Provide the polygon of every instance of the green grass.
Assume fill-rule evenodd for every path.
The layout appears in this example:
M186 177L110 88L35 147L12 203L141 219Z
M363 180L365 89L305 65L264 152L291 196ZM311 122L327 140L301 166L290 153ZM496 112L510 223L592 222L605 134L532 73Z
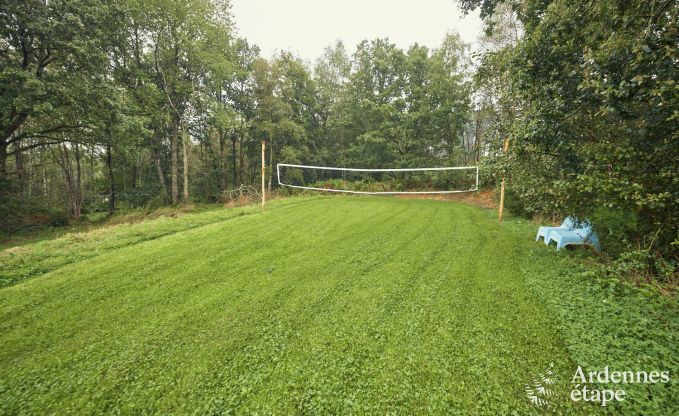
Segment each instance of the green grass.
M0 287L8 286L32 277L43 274L62 266L96 256L109 251L209 224L261 212L256 205L233 209L214 209L189 215L177 209L160 209L148 214L140 212L120 215L109 220L119 222L112 226L101 226L87 232L76 229L61 237L61 230L58 238L45 240L33 235L39 242L29 245L11 247L0 254ZM287 200L276 204L280 206L298 203L298 200ZM138 222L150 216L161 216L157 219L141 223ZM48 230L46 235L52 236L52 230Z
M425 200L338 197L334 198L295 198L273 202L263 213L256 207L210 211L42 241L0 256L1 277L7 287L0 289L0 414L88 413L159 414L280 413L352 413L525 414L545 411L530 404L523 390L533 377L553 362L560 380L550 411L559 413L592 414L602 408L569 401L567 385L578 364L595 369L606 365L635 363L639 347L647 354L640 363L677 371L676 308L628 289L613 290L571 272L575 261L531 241L533 227L515 221L499 226L488 212L460 204ZM646 413L677 408L677 388L672 385L630 387L629 401L611 409L644 409ZM601 300L615 306L616 316L607 316ZM621 324L634 334L616 339ZM609 331L601 340L591 335L603 326Z
M67 234L79 234L120 224L132 224L162 217L176 217L191 213L200 213L204 211L215 209L215 204L192 204L177 206L169 206L157 208L137 208L117 211L112 217L105 212L95 212L86 214L78 221L73 221L67 225L52 226L47 224L38 225L18 230L10 234L0 231L0 250L48 240L56 239Z

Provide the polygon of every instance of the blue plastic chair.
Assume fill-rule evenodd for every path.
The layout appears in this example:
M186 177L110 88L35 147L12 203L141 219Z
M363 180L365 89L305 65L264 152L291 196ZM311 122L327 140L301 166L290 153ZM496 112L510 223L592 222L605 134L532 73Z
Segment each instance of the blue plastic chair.
M557 244L557 251L568 245L589 245L595 248L595 250L600 251L600 246L598 237L593 230L590 222L586 221L581 227L570 230L551 230L546 239L546 245L553 241Z
M576 220L572 217L566 217L561 225L562 226L555 227L543 226L539 227L536 238L536 242L543 238L544 243L548 246L548 237L551 231L561 230L566 231L573 230L576 225Z

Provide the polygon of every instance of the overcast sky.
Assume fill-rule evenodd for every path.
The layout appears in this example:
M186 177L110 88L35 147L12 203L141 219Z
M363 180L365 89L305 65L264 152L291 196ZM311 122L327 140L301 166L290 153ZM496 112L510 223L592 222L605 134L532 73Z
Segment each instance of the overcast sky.
M357 43L364 39L373 39L377 37L387 37L400 47L405 48L416 42L430 47L438 47L447 31L457 31L467 43L474 43L481 32L481 22L477 14L464 17L453 0L247 0L232 0L234 17L239 34L261 47L263 57L270 57L275 50L291 50L308 62L314 62L322 53L324 48L339 39L343 41L349 52L353 53Z

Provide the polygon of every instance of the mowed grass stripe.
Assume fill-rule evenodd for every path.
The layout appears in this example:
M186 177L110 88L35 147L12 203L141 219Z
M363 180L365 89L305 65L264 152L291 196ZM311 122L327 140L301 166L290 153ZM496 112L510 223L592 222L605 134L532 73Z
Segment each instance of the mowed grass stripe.
M2 411L206 413L233 410L248 412L451 412L473 409L478 413L515 409L528 410L522 386L549 356L561 366L572 365L541 304L528 293L516 265L521 250L481 213L470 207L440 202L383 198L325 198L216 223L124 248L58 270L42 277L0 290L0 388L3 393Z
M302 406L305 411L313 410L324 401L332 400L333 392L346 391L346 410L351 409L351 404L361 402L360 393L372 390L368 387L374 377L378 377L383 368L379 365L380 357L385 354L384 348L396 339L390 333L389 324L400 308L404 297L408 297L414 278L430 260L424 256L420 257L423 248L437 239L431 234L434 224L430 217L427 222L406 231L401 227L398 236L394 237L385 257L393 260L388 262L377 262L363 274L355 273L346 278L356 283L330 301L330 306L311 316L315 316L311 326L305 326L304 333L289 355L291 363L281 365L281 378L289 378L298 381L290 384L294 387L304 387L303 380L309 380L318 388L305 391L294 388L288 393L297 398L291 402ZM272 397L263 397L262 403L270 404L277 395L273 393ZM400 319L408 319L407 311L402 311ZM273 407L284 408L285 403L274 403ZM295 353L300 350L307 353L302 355ZM371 397L373 404L377 402L375 397ZM342 407L333 410L339 411Z
M281 334L281 339L275 349L280 352L281 357L274 357L275 366L265 362L267 370L274 370L269 372L265 385L258 390L265 395L263 399L271 410L284 408L281 404L277 404L267 396L280 386L279 380L288 378L289 374L283 374L280 370L288 360L297 358L306 345L305 335L310 331L313 337L320 335L315 326L320 316L329 317L331 321L340 319L350 313L346 309L353 304L359 304L363 301L362 296L367 291L360 285L372 281L371 274L383 264L391 264L388 260L398 254L399 250L393 244L398 241L405 245L404 241L414 241L424 231L423 226L405 230L391 227L390 223L384 223L365 236L366 244L362 247L353 248L353 255L346 259L345 263L325 268L324 279L331 278L334 282L333 287L320 298L310 302L307 293L315 293L320 279L297 281L295 293L287 298L288 302L280 305L281 309L278 315L292 318L278 321L276 327L268 335L275 339L277 334ZM416 214L416 210L409 210L396 220L400 223L402 219L406 220ZM294 333L292 345L285 345L291 342L280 342L285 335L289 336ZM253 404L255 408L246 410L255 410L259 401L256 397L251 399L249 405ZM223 386L223 391L231 391L233 386ZM390 281L385 278L384 287ZM264 354L265 361L271 359Z
M88 320L79 322L85 326L90 325L101 314L104 321L113 310L120 318L135 318L142 323L146 317L138 315L145 310L152 314L156 305L181 300L192 308L196 305L190 297L202 299L203 292L198 290L186 291L176 285L176 280L187 280L187 276L195 279L183 283L195 289L202 284L200 279L214 280L215 271L195 270L188 274L186 269L214 262L213 253L223 260L219 266L220 270L242 275L246 269L232 267L237 265L228 260L229 255L238 263L245 263L245 267L260 269L264 267L252 256L262 256L265 252L252 247L264 238L274 239L281 231L264 222L257 222L235 228L236 233L229 235L217 227L211 234L221 235L205 235L204 230L192 232L197 233L194 245L198 249L190 252L184 247L177 249L175 243L170 251L165 244L160 245L154 242L144 243L138 247L125 249L107 262L94 261L81 264L88 272L73 280L69 268L55 275L27 283L30 288L18 287L2 293L12 297L13 302L8 302L4 305L20 304L24 295L28 301L24 305L40 305L50 300L55 310L68 306L77 314L87 309L94 313L88 316ZM45 314L43 310L33 309L32 314L23 314L16 320L8 319L2 322L3 332L7 334L10 328L21 326L28 320L45 319L45 330L53 326L55 317ZM200 242L219 248L216 253L206 252ZM297 218L292 216L286 221L278 224L287 229ZM49 279L64 279L69 284L53 284ZM186 237L194 242L190 235L178 237L181 244ZM245 234L254 234L254 239L245 239ZM250 255L238 257L238 253L243 251ZM230 244L223 240L233 240L239 244ZM100 307L92 311L91 302ZM268 227L273 228L266 233L259 233ZM13 313L4 311L6 317ZM107 279L114 275L117 279ZM121 271L126 272L116 276Z
M293 379L298 381L289 384L296 387L323 386L316 390L276 392L281 387L272 383L265 396L253 401L251 410L270 410L283 408L288 411L325 409L322 402L332 402L338 391L347 396L347 402L329 410L336 412L361 409L379 412L401 408L416 409L424 412L449 410L453 408L473 408L479 405L479 395L486 396L484 382L473 386L456 384L468 368L479 368L475 342L460 350L455 348L461 337L471 338L458 330L468 325L467 319L456 312L457 322L448 322L443 332L453 333L448 346L438 341L441 321L448 317L444 312L451 299L459 299L459 289L448 299L441 292L442 285L457 288L465 284L459 281L480 248L478 242L465 240L463 235L456 235L455 224L460 221L459 215L470 211L463 210L450 217L448 224L442 224L440 219L427 228L426 238L414 239L405 234L403 239L412 250L403 251L404 247L394 246L394 252L400 253L399 260L379 266L348 294L335 302L338 308L328 309L317 315L313 326L305 328L306 337L290 350L293 361L277 380ZM467 248L455 262L440 262L455 247ZM507 393L520 397L525 394L521 380L515 375L510 375L516 386ZM457 368L441 371L440 363L450 356L457 357ZM472 380L490 377L491 381L501 375L489 371L465 377ZM491 406L501 405L506 398L495 392ZM435 299L442 307L438 313L426 299ZM285 404L295 404L303 409L285 408ZM486 308L493 311L495 305L471 305ZM306 348L310 352L303 354L296 353ZM298 357L306 358L307 362L299 362ZM506 370L497 365L496 372ZM461 302L474 302L473 298ZM490 348L498 347L491 342ZM275 398L284 399L276 403Z
M347 271L354 267L353 260L358 256L362 256L373 247L380 247L385 236L380 233L373 233L369 230L358 231L359 235L368 236L358 243L330 244L339 255L324 264L317 270L301 264L298 270L292 269L295 277L286 290L285 296L280 296L272 303L276 313L268 317L258 335L259 342L248 343L244 346L245 352L234 360L232 355L223 348L212 363L217 372L221 368L233 368L233 377L224 377L225 382L215 388L221 390L225 388L230 391L230 404L238 404L249 391L273 370L290 339L296 335L296 328L302 328L307 320L313 318L313 308L327 304L332 299L332 295L351 283L346 279ZM256 367L260 372L250 372L247 377L241 377ZM237 387L232 390L229 381L237 383ZM324 250L317 253L311 252L312 256L320 255ZM230 363L229 367L223 362L224 358ZM381 218L379 223L389 223ZM389 219L393 212L384 216ZM379 256L380 252L372 252Z
M63 338L70 338L68 332L80 332L83 344L71 339L64 346L71 346L73 356L65 355L61 366L66 368L83 364L81 357L99 352L105 355L100 358L105 361L110 356L110 345L99 346L88 342L96 335L102 344L121 343L121 336L131 342L121 344L127 349L122 353L126 358L132 355L135 346L148 346L148 338L156 334L166 339L165 328L178 332L183 321L174 319L175 315L187 315L209 299L204 296L204 291L184 291L182 286L177 286L173 280L182 279L189 289L195 289L193 278L202 276L171 269L185 268L189 258L208 259L211 253L204 251L196 257L192 253L184 254L175 246L168 250L164 243L172 243L174 237L165 237L159 249L161 241L144 243L142 247L122 249L109 263L83 262L81 269L87 272L75 277L69 269L63 270L61 274L27 282L29 286L48 286L42 291L47 297L54 280L64 279L68 282L70 298L59 296L50 300L55 311L74 308L74 314L88 318L77 322L71 319L72 314L45 313L45 309L33 311L35 316L26 316L13 326L23 328L28 319L43 336L38 338L28 338L20 331L6 344L13 347L2 351L16 362L20 360L22 355L32 353L22 346L22 341L31 344L44 339L44 347L51 343L54 337L47 336L52 328L57 331L54 335ZM272 222L246 224L235 231L249 230L254 242L273 241L292 232L301 240L305 234L304 230L290 225L302 221L306 215L313 214L313 209L282 218L274 217ZM216 228L212 235L202 235L197 239L187 238L193 241L212 241L217 250L229 245L220 245L219 237L237 243L245 259L238 260L247 263L249 267L260 268L267 265L259 262L257 256L262 257L263 250L250 250L246 241L245 248L237 235L233 241L228 237L230 229L221 230ZM136 280L144 277L144 273L139 273L134 260L135 254L146 259L160 258L157 262L176 262L176 266L161 269L162 274L149 274L143 279L147 287L141 292ZM239 288L248 296L258 297L263 306L267 304L265 295L278 292L266 281L248 279L239 283L265 285L270 287ZM372 223L359 216L346 222L352 235L368 233ZM185 297L184 309L178 304L170 302L164 312L169 312L170 320L156 311L156 305L164 299L172 300L178 293ZM247 275L246 270L235 268L227 262L221 266L234 275L236 280ZM289 252L289 246L285 245L276 255L280 262L286 263L285 257ZM388 221L392 213L382 213L377 206L376 211L367 216L381 216L380 221ZM100 276L93 290L81 291L80 286L90 287L88 282L94 276ZM281 286L288 291L295 276L282 274L290 279ZM129 274L116 276L116 280L109 280L108 276L115 275L116 270L122 270ZM35 357L36 367L41 367L44 357ZM162 278L165 284L160 286L148 283ZM266 310L254 304L256 313L265 314ZM102 282L108 282L110 289L103 294ZM270 228L267 235L258 233L258 228ZM22 287L18 286L2 294L22 291ZM332 252L332 240L326 242L326 251ZM94 303L97 307L91 308L91 294L97 294ZM364 222L364 227L351 227L353 222ZM210 227L190 232L202 234ZM49 375L51 368L41 368L42 372ZM126 311L127 304L133 309L133 314ZM229 295L229 290L224 290L219 296ZM132 268L124 269L125 263L131 263ZM318 253L306 252L305 256L314 256ZM149 356L148 351L142 350L139 354ZM180 238L180 245L184 249L185 242ZM108 322L109 326L102 328L100 324ZM332 220L333 216L326 216L323 220ZM203 315L195 312L196 320ZM111 316L115 317L112 326L110 320ZM317 210L326 210L322 205ZM12 320L4 320L7 325ZM117 321L124 325L114 325ZM280 233L279 227L286 231ZM174 340L180 343L185 340Z

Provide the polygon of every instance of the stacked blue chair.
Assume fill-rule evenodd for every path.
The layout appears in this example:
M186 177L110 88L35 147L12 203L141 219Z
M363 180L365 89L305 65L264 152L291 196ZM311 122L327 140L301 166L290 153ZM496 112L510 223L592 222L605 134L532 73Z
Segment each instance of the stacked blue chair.
M600 251L600 246L598 237L593 230L592 225L588 220L578 224L578 220L572 217L567 217L560 227L540 227L536 237L536 241L543 237L545 245L549 245L553 241L556 243L557 251L569 245L588 245L594 247L596 251Z
M561 225L561 226L556 227L540 226L536 238L536 242L543 238L545 244L548 245L548 239L550 231L560 230L567 231L571 230L575 227L576 223L575 219L571 217L566 217Z

